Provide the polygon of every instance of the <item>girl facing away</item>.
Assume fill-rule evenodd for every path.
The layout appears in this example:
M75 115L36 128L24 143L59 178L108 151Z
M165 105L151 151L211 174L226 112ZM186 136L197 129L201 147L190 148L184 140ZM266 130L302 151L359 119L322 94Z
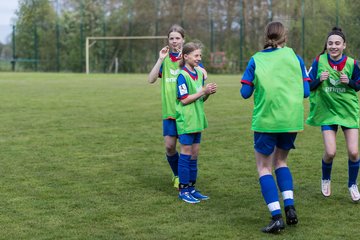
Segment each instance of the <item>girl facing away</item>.
M359 116L359 106L357 92L360 88L360 70L356 61L343 53L346 47L346 38L341 28L334 27L328 34L323 51L317 56L313 62L309 75L312 80L310 87L311 91L310 98L310 113L306 123L313 126L320 126L322 133L324 145L324 152L322 160L322 167L321 190L324 197L329 197L331 194L331 176L332 164L336 154L336 135L339 125L344 133L348 155L348 182L347 186L352 200L357 203L360 199L360 196L356 180L358 175L359 167L358 140Z
M198 203L202 200L207 200L209 197L200 193L195 187L198 170L198 157L201 139L201 133L208 125L204 110L204 103L210 95L215 94L218 86L214 83L204 84L205 79L202 71L196 68L201 61L201 46L197 43L190 42L184 45L182 52L182 60L180 64L181 70L177 78L176 122L177 130L179 135L180 149L180 153L178 169L179 175L179 193L178 198L188 203Z
M298 132L302 131L304 127L304 117L303 98L309 96L309 80L303 60L290 48L285 46L287 40L285 27L279 22L270 22L265 29L265 40L264 49L252 56L248 64L241 81L242 85L240 92L243 98L248 99L254 92L254 107L252 121L252 129L254 132L254 143L256 163L262 195L271 214L273 220L261 230L266 233L275 233L279 232L285 228L280 206L277 187L279 188L284 202L286 221L287 225L294 225L298 223L298 220L294 205L293 180L289 167L287 165L287 158L290 150L296 147L294 143ZM272 173L273 166L275 168L276 182Z

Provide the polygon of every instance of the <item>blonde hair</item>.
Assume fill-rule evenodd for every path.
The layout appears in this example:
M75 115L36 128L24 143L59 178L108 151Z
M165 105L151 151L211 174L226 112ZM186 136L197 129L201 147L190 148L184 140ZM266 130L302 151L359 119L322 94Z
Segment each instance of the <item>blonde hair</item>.
M287 40L287 35L286 30L284 26L281 22L271 22L266 26L265 30L264 35L265 33L265 40L264 49L270 47L275 48L284 44Z

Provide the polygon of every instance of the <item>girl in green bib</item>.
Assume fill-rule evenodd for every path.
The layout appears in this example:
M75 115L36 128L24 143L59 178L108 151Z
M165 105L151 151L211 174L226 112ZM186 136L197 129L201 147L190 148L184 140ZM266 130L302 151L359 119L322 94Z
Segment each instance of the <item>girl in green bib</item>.
M289 226L297 224L298 220L294 205L293 182L291 172L287 165L287 157L290 150L295 148L294 143L298 132L303 130L304 119L303 104L303 98L309 96L309 87L308 83L309 79L303 61L292 49L285 46L286 40L286 30L282 23L278 22L270 22L265 29L265 41L264 50L257 52L250 60L242 78L241 94L243 98L249 98L254 92L254 107L252 119L252 129L254 132L254 143L256 163L259 177L259 181L263 197L272 216L272 221L261 230L266 233L276 233L285 228L278 195L278 187L283 198L285 210L286 222ZM272 173L273 166L275 168L276 182Z
M165 141L166 158L173 172L173 184L176 189L179 185L178 174L178 163L179 155L176 149L176 144L178 135L175 122L176 114L175 108L176 94L176 80L180 71L179 67L179 63L181 59L181 53L185 39L185 30L180 26L176 24L171 26L168 32L168 45L162 48L159 53L159 57L157 61L149 74L148 79L149 83L155 83L159 77L161 80L161 89L162 109L163 129L164 143ZM206 77L206 72L201 63L199 67Z
M314 60L309 74L312 81L310 85L311 92L310 97L310 113L306 123L313 126L321 126L325 150L322 159L322 168L321 191L324 197L329 197L331 194L331 175L332 165L336 152L336 135L339 125L343 129L346 142L348 154L348 188L352 200L356 202L360 200L360 196L356 180L358 175L359 167L358 140L359 116L359 106L357 92L360 88L360 70L355 60L345 55L343 52L346 47L346 41L345 36L340 28L334 27L327 37L323 52L318 56Z
M204 85L204 77L202 72L196 68L199 64L201 60L201 45L191 42L185 44L182 52L181 71L177 78L176 122L181 148L178 167L179 175L179 193L178 197L182 200L188 203L197 203L203 200L209 199L209 197L200 193L195 187L198 169L197 161L199 152L201 137L201 133L207 126L207 121L204 110L204 103L210 95L216 93L217 87L215 83L211 83Z

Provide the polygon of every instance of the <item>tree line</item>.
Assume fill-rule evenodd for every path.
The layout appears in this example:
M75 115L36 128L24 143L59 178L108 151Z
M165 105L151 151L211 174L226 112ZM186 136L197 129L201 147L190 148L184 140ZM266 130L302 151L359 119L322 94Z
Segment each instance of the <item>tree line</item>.
M263 30L268 21L279 20L288 27L288 45L294 48L304 59L307 66L311 65L312 60L323 48L328 32L336 25L343 29L347 38L347 54L357 59L360 42L357 36L357 30L360 23L360 16L357 10L360 5L357 1L340 0L188 0L24 0L19 0L19 7L17 11L12 44L14 52L12 54L18 70L85 72L85 39L90 36L165 36L169 27L175 23L182 25L186 32L186 41L199 40L204 44L204 65L212 72L232 73L243 71L250 56L263 47ZM119 61L119 72L148 72L157 58L158 52L167 41L161 40L125 40L95 41L90 51L91 72L113 72L115 59ZM224 54L220 64L215 64L217 51Z

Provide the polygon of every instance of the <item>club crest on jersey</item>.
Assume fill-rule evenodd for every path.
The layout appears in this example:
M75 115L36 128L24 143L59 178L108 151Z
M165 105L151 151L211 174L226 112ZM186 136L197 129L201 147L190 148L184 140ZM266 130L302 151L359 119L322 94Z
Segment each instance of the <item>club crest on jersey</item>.
M330 83L334 86L336 86L340 84L340 79L337 79L329 78Z
M179 74L180 70L181 69L177 69L173 70L175 69L170 69L170 74L176 76Z

